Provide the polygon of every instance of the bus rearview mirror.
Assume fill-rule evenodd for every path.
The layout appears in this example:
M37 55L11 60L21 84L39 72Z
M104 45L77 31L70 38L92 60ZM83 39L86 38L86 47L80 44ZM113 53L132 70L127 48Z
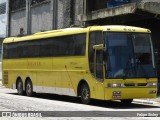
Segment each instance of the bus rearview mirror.
M103 44L98 44L100 45L94 45L93 48L95 50L104 50L105 48L104 49Z

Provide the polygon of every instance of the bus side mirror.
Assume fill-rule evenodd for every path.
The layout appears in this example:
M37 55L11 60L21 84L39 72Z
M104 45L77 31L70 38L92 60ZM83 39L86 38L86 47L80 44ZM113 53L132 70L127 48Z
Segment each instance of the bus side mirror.
M103 44L98 44L100 45L94 45L93 48L95 50L104 50L105 48L104 49Z

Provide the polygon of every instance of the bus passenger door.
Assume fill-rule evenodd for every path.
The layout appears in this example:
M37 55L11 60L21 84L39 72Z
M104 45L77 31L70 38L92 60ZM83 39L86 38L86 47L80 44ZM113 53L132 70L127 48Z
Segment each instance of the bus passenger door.
M104 71L103 66L103 51L101 50L95 50L94 59L94 70L96 81L96 98L99 99L104 99L104 82L103 84L104 80L104 73L103 69Z

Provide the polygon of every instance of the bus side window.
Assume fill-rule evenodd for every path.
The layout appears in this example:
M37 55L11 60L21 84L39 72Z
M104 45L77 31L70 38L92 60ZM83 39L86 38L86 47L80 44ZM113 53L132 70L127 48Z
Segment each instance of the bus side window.
M3 58L8 58L8 53L7 55L8 51L7 44L3 44Z
M28 42L27 47L28 53L28 57L31 58L36 57L40 57L40 42L36 40L35 40ZM27 57L27 56L26 55L26 57Z

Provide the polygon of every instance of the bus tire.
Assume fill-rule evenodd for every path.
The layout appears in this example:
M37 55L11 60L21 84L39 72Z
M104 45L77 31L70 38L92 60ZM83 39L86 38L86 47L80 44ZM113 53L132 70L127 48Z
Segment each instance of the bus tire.
M83 84L82 84L80 93L81 97L81 100L83 104L89 104L90 102L90 91L89 86L85 83Z
M17 84L17 89L18 95L24 95L23 87L23 83L21 79L18 79Z
M122 102L120 103L125 104L131 104L133 100L134 99L125 99L120 101Z
M25 89L26 87L25 91L26 89L26 94L28 97L32 97L33 95L33 88L31 80L27 80L26 82Z

